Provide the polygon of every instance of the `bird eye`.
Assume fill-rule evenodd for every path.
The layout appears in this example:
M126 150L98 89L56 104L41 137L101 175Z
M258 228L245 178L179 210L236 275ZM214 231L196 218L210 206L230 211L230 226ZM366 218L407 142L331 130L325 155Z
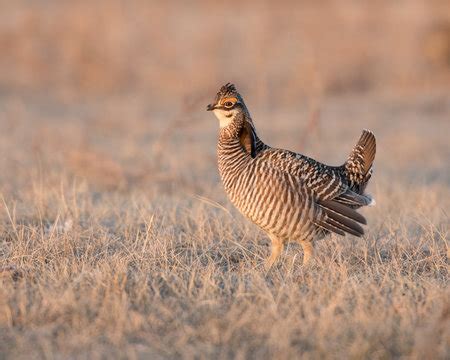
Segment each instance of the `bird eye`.
M233 102L229 101L228 101L224 103L224 106L227 108L231 108L234 104Z

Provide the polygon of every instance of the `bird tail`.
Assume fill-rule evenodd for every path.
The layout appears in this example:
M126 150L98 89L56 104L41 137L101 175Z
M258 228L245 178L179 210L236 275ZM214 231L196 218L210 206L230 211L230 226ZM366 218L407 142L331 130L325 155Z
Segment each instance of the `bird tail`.
M353 149L344 165L349 182L355 185L355 191L360 194L362 194L372 174L372 166L376 152L376 140L374 134L368 130L364 130L358 142Z

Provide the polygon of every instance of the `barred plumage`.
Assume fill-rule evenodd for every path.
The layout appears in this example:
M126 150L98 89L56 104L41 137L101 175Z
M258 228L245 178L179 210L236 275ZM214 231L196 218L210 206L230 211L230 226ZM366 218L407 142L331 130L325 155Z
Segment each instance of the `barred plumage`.
M366 219L354 209L374 203L371 197L363 193L371 175L376 149L375 137L370 131L364 130L359 141L352 151L346 163L341 166L328 166L308 157L286 150L273 148L263 143L257 135L250 115L241 96L233 84L226 84L219 90L213 104L208 105L207 110L213 111L220 121L221 128L218 141L218 167L224 187L231 201L240 212L268 233L272 241L272 253L267 263L268 267L272 266L287 241L298 241L304 249L304 263L313 256L313 241L323 237L331 232L341 235L348 233L357 236L362 236L365 232L360 224L366 224Z

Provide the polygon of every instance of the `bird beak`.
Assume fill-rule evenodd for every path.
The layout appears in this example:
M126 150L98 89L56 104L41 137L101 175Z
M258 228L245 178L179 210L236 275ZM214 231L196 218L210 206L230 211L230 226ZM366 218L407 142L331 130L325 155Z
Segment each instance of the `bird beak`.
M213 111L215 109L215 105L213 104L209 104L208 106L207 104L206 110L209 111Z

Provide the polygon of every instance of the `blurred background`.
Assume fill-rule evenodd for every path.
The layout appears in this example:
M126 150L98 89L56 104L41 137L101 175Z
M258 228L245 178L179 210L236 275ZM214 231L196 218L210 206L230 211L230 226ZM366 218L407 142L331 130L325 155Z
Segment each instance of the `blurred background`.
M152 103L173 106L177 99L202 95L208 90L213 91L224 81L233 80L252 90L253 96L263 102L276 100L285 105L298 104L299 98L313 94L335 94L389 91L397 92L424 91L449 85L450 59L450 6L448 1L431 0L391 1L286 1L276 5L269 1L246 1L235 3L224 1L110 1L38 1L2 1L0 37L1 57L0 80L2 92L37 93L67 99L101 97L135 92L145 94Z
M216 120L203 109L224 82L234 82L244 96L263 139L274 145L306 153L330 163L342 162L364 127L377 132L382 149L379 158L384 172L404 166L410 161L408 173L422 174L426 179L449 175L443 170L449 158L446 133L450 116L450 6L448 1L430 0L390 1L258 1L227 2L223 1L127 1L109 0L83 1L1 1L0 22L0 168L1 191L6 194L17 194L35 180L60 183L62 177L80 179L95 189L108 190L140 188L150 192L171 192L181 185L191 192L203 192L218 181L215 162ZM430 172L416 170L425 166ZM394 162L390 151L399 158Z

